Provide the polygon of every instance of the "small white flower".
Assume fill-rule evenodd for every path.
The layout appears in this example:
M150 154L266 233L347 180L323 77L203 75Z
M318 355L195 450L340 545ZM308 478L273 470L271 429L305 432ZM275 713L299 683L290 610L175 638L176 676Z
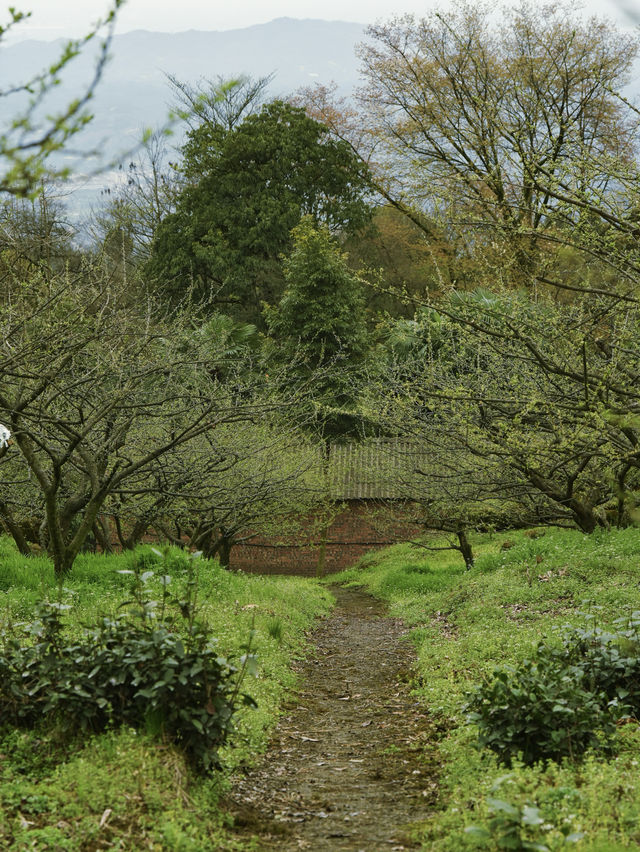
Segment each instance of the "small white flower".
M10 442L11 434L10 430L6 427L0 423L0 449L8 447Z

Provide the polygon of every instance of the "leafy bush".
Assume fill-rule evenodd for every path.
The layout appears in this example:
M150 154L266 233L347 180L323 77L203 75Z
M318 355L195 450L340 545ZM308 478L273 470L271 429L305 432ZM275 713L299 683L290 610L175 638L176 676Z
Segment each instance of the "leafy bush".
M493 750L503 764L510 766L513 758L520 757L524 763L579 757L589 748L611 751L617 721L626 716L640 716L640 665L638 628L640 624L640 613L633 613L632 618L616 621L617 630L611 633L596 626L594 615L588 616L587 626L579 628L566 626L561 631L559 645L538 644L534 658L525 660L516 668L496 670L492 680L479 686L469 694L466 706L469 721L479 727L479 744Z
M550 819L549 808L543 815L542 810L536 803L519 796L514 802L503 798L488 797L486 801L490 817L486 826L470 825L465 828L466 835L472 838L478 847L505 850L528 850L528 852L550 852L566 848L568 844L575 844L584 838L584 832L574 831L570 820L560 818ZM500 792L504 784L513 784L512 776L504 776L496 780L492 788L493 793ZM575 790L561 790L557 792L561 799L576 792Z
M126 572L134 575L133 608L113 618L103 618L97 626L85 629L79 639L66 634L62 618L66 605L46 602L39 604L35 621L23 625L17 636L14 629L3 632L0 654L0 723L27 726L43 721L68 730L102 730L108 725L124 725L161 735L180 745L195 767L204 771L217 763L217 750L231 730L232 717L238 704L254 705L252 698L239 692L243 675L254 664L248 648L239 669L217 653L214 640L194 616L194 582L189 583L182 599L171 599L167 591L169 577L162 578L163 594L159 603L146 596L145 587L153 573Z

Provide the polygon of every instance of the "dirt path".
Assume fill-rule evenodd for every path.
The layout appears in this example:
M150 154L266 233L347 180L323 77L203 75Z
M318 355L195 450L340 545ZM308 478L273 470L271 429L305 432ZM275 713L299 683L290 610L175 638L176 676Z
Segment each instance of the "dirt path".
M294 702L286 708L264 760L234 787L229 804L239 836L257 836L260 850L311 850L315 852L406 850L420 847L414 836L421 823L428 819L436 795L437 769L430 754L431 726L424 708L409 694L414 654L403 623L385 616L384 605L359 590L334 588L338 605L311 637L316 649L299 667L301 688Z

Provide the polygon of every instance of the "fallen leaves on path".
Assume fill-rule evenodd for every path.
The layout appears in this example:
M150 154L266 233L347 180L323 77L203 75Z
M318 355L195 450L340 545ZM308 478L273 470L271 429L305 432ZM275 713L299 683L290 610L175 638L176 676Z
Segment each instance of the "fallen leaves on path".
M296 850L307 849L317 852L333 852L386 849L407 850L419 848L419 826L428 819L437 795L437 766L434 744L434 730L426 707L411 694L410 684L414 655L404 624L387 616L381 604L357 589L336 589L337 607L311 637L314 647L308 660L299 663L300 693L286 710L274 734L270 748L260 764L236 784L228 803L239 834L257 836L260 849Z

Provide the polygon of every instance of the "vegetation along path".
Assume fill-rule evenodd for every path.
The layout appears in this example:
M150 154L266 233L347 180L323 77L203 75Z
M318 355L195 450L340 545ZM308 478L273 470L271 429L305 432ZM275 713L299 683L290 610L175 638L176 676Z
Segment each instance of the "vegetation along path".
M238 833L258 837L259 849L299 850L402 850L419 848L417 833L433 807L437 788L437 767L430 757L431 725L426 709L411 694L414 655L405 625L387 616L384 605L360 590L335 588L337 607L311 637L316 649L299 667L301 689L285 710L264 760L234 786L229 803Z

